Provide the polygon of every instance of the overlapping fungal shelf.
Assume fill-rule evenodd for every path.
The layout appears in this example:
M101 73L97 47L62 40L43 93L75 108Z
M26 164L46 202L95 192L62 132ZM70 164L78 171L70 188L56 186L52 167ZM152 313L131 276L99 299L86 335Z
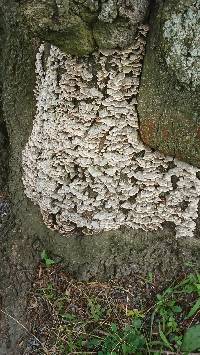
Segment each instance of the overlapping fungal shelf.
M198 169L185 163L152 151L143 144L138 135L137 96L145 44L146 28L141 26L139 34L132 47L122 50L99 51L83 59L66 55L52 45L45 67L43 61L44 45L41 45L36 61L37 81L36 89L37 111L31 135L23 153L23 179L26 195L39 205L46 224L66 235L75 228L83 228L83 231L96 232L114 230L124 226L130 228L151 231L161 228L163 223L167 221L175 223L177 237L191 237L195 229L200 191L200 181L197 176Z

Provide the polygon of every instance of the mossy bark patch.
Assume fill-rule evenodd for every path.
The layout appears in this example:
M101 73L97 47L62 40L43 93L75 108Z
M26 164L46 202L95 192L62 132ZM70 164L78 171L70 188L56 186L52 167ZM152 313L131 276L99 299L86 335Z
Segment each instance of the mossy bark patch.
M99 48L109 48L107 49L116 48L124 48L133 43L135 36L136 30L136 26L132 25L125 20L119 19L121 20L117 20L112 23L104 23L100 21L97 21L94 26L93 31L93 35L96 43Z
M83 22L78 16L74 16L66 26L63 30L55 31L57 30L48 30L41 35L45 40L58 47L66 53L69 53L73 55L77 55L81 56L90 53L94 50L95 46L91 31L88 25Z
M167 155L171 155L199 167L200 165L200 142L199 138L200 124L200 114L199 91L198 86L190 85L179 80L179 75L172 70L171 66L167 63L166 52L166 41L163 37L163 29L167 16L167 10L169 9L168 17L172 16L170 4L168 0L165 4L161 3L154 6L151 16L151 24L149 38L144 63L138 100L139 102L138 109L140 124L140 131L141 137L144 143L155 149L159 150ZM177 7L178 12L180 7L178 1ZM177 8L174 6L173 11ZM182 65L180 60L179 66Z
M95 45L89 25L91 19L86 9L82 20L82 13L78 13L78 9L70 8L64 1L60 2L60 5L50 0L46 2L41 2L35 1L26 3L21 7L21 11L24 21L31 32L39 37L43 40L48 41L64 51L73 55L83 55L94 51Z
M31 32L43 40L48 41L56 46L68 54L76 55L80 56L92 53L95 49L102 48L123 48L129 46L133 41L138 25L145 22L148 11L149 0L139 0L141 1L132 0L130 4L126 4L122 1L109 0L108 2L100 1L79 1L49 0L45 1L33 0L34 1L26 0L20 5L20 9L24 22Z

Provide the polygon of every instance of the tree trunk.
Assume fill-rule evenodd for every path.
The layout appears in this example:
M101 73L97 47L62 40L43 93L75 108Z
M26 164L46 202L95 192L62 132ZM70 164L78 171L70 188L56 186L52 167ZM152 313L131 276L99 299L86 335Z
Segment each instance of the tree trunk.
M35 59L42 40L52 43L68 54L85 56L80 60L87 62L92 52L102 46L107 37L106 47L110 50L121 45L122 51L126 45L130 46L136 35L136 24L132 24L130 34L126 28L126 16L114 19L115 10L110 10L113 17L114 31L109 21L105 18L107 11L101 12L98 19L95 10L88 10L84 15L87 20L82 21L83 17L76 17L76 21L71 19L67 29L77 28L76 47L72 46L73 36L66 43L63 38L63 23L58 21L59 13L54 12L54 21L53 25L48 16L43 13L42 6L46 6L45 2L27 1L1 0L0 53L1 57L0 78L2 93L0 116L0 150L1 154L0 163L0 185L2 192L0 196L0 213L8 215L2 217L1 238L0 298L1 302L0 345L0 354L20 354L20 342L24 334L24 329L16 320L26 327L26 310L27 294L30 289L35 267L40 257L40 252L44 249L49 251L52 255L60 257L64 263L67 270L77 278L85 280L92 279L108 279L112 277L121 277L134 273L158 272L164 277L176 275L184 266L185 261L193 261L199 268L200 262L198 254L200 245L199 241L198 220L196 222L197 227L191 237L176 238L175 224L169 219L162 223L162 228L149 230L128 228L125 224L115 230L102 230L86 233L79 227L69 234L49 229L44 222L39 207L26 197L22 180L24 173L22 166L22 153L31 135L34 118L36 114L36 103L34 93L36 79L35 68ZM147 22L147 15L145 10L145 15L139 11L140 16L139 23ZM155 17L154 6L151 5L150 21L153 23ZM47 1L48 9L54 8L54 1ZM101 27L104 20L108 30L100 32ZM109 39L107 33L117 33L115 38ZM83 31L86 42L81 49ZM147 1L141 1L143 8L147 6ZM139 100L146 100L146 93ZM148 40L152 40L151 28ZM93 26L93 37L91 37L91 26ZM43 22L47 24L47 28L43 27ZM128 35L124 40L123 33ZM8 210L8 201L10 205Z

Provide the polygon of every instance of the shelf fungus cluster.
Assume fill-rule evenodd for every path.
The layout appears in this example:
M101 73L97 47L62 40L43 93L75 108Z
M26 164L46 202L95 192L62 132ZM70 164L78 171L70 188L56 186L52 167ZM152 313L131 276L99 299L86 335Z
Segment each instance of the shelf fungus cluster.
M36 89L37 111L31 136L23 152L24 185L27 196L39 205L46 224L62 233L66 234L78 227L87 232L97 232L117 229L121 226L148 231L162 228L164 221L174 222L177 237L192 236L195 229L200 191L200 181L198 177L198 169L187 164L153 151L145 146L138 136L137 97L147 30L143 25L132 47L122 50L100 50L92 55L79 58L66 55L57 48L52 46L45 62L44 58L45 46L41 45L36 61L37 81Z

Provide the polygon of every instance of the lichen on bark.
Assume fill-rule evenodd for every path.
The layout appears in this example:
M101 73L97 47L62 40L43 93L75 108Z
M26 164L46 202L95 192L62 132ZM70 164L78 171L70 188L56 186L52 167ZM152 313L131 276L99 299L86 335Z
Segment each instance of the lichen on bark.
M199 72L199 64L198 39L199 35L198 18L199 14L198 1L195 0L187 1L182 0L178 1L156 1L151 11L151 29L146 50L139 94L139 103L138 108L140 123L140 134L144 143L155 149L197 166L200 167L200 123L199 119L200 115L199 86L198 82ZM191 14L193 16L190 21Z
M164 10L162 33L162 38L161 45L163 50L166 63L169 68L176 76L180 83L184 84L184 89L195 91L200 89L200 27L200 5L198 0L191 0L187 1L181 0L177 7L172 0Z

